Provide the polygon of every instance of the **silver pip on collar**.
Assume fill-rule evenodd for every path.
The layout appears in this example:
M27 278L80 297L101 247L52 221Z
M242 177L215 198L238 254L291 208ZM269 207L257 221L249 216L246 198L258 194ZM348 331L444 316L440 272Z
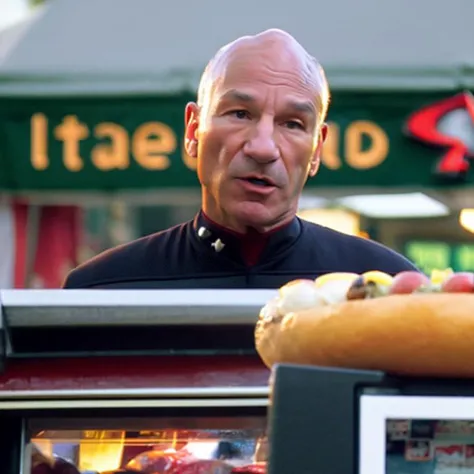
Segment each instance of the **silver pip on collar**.
M200 227L197 233L199 238L204 239L208 238L211 234L211 232L207 229L204 227Z
M216 241L211 244L211 246L216 250L214 251L219 252L223 250L225 246L225 244L219 239L216 240Z

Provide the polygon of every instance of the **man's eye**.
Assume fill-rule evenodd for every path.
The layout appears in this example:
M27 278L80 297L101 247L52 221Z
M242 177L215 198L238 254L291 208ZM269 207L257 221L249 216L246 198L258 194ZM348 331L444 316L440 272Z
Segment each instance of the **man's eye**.
M243 119L248 118L248 112L244 110L235 110L230 112L229 113L229 114L234 116L239 119Z
M304 127L300 122L294 121L287 121L286 124L287 128L292 129L297 129L301 130L305 128Z

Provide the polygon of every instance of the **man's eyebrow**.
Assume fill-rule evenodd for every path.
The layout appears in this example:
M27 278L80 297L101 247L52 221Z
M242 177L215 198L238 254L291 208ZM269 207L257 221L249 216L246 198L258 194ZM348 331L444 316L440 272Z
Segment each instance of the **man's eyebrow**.
M247 93L240 91L236 89L232 89L228 91L221 97L221 100L228 100L240 102L255 102L255 97Z
M256 102L256 98L250 94L236 89L231 89L223 94L221 97L221 101L232 101L244 103L252 103ZM288 102L287 108L298 113L303 113L307 115L316 115L316 110L315 106L312 101L303 101L293 100Z
M316 115L316 110L314 105L313 102L309 101L292 101L288 103L289 109L292 109L297 112L303 113L309 115Z

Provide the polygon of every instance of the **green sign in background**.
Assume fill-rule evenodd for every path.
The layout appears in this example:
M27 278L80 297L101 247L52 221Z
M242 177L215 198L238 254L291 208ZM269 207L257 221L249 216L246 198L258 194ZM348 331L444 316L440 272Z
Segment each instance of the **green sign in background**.
M443 270L447 268L452 268L454 272L474 271L474 243L460 243L454 244L438 241L432 241L414 240L409 241L404 244L403 252L407 258L414 262L417 267L422 271L429 275L433 270Z
M198 187L196 174L192 166L186 166L182 147L184 126L184 105L194 97L188 95L167 97L50 99L2 99L0 103L0 190L98 190L105 191ZM445 186L433 175L433 168L443 152L416 142L404 135L403 128L408 115L422 106L446 98L448 94L418 93L345 93L335 92L333 97L329 118L331 126L330 137L323 153L323 164L317 176L308 183L308 187L349 187L383 186L402 187L406 186L427 187ZM83 160L82 168L72 171L65 166L65 142L61 140L64 118L72 115L80 124L79 139L77 153ZM127 161L119 160L121 169L102 170L94 166L92 156L99 153L112 155L118 146L127 150ZM162 169L148 169L136 156L149 156L162 153L163 149L170 166ZM48 164L41 169L34 169L31 150L36 150L36 160L39 149ZM157 123L162 127L154 130L168 130L168 135L147 135L146 126ZM32 131L32 116L42 116L42 123ZM111 149L110 124L118 141ZM69 158L74 155L74 144L68 143ZM465 186L474 181L472 170L466 183L456 184Z

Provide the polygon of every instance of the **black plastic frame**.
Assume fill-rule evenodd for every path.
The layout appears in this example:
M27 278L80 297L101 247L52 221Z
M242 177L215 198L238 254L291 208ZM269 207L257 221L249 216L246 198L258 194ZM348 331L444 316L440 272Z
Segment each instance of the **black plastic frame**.
M272 392L272 404L269 413L269 432L271 444L268 474L308 474L313 473L336 474L350 474L354 472L355 462L354 455L357 449L356 422L358 418L358 409L355 398L355 393L361 386L378 385L384 380L384 374L380 372L364 372L289 365L279 365L274 368Z
M89 357L112 356L175 355L255 355L254 327L249 325L202 326L198 325L168 325L164 326L138 326L52 327L10 328L10 335L13 351L9 358Z
M275 366L273 374L272 399L268 422L271 446L268 474L304 474L308 473L341 474L357 474L359 461L359 398L362 393L389 394L403 396L467 396L474 397L474 379L445 379L398 377L390 376L382 372L302 366L286 364Z

